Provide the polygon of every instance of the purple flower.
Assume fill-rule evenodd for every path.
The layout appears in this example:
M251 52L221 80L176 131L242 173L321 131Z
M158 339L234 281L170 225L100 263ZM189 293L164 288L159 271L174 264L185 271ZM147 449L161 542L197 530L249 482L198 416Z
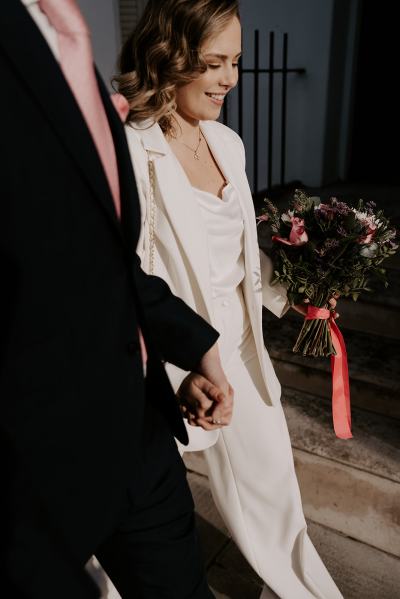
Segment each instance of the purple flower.
M335 197L331 197L330 199L330 203L337 213L338 214L343 216L347 215L350 211L350 207L345 203L340 201Z
M319 204L315 209L315 215L324 220L333 220L336 212L332 207L327 204L321 204L323 203Z
M336 249L339 245L339 241L336 239L328 239L324 242L324 246L327 251L329 251L333 249Z

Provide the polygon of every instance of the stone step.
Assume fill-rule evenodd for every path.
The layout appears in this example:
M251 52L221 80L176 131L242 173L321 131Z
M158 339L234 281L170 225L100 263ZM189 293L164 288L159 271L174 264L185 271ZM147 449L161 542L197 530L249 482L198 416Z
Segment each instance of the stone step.
M386 289L382 284L371 283L371 288L373 291L361 294L357 302L353 302L356 306L360 303L370 303L379 305L384 307L388 306L400 309L400 272L395 266L396 262L392 261L393 267L388 268L385 263L388 286Z
M337 439L333 434L330 402L317 396L285 389L283 402L295 458L296 469L302 494L303 504L306 515L313 520L394 555L400 556L400 425L398 421L356 408L353 409L352 440Z
M352 330L364 332L366 334L379 335L388 339L400 340L400 309L394 306L360 300L355 302L347 298L341 300L339 305L340 309L341 321L345 327Z
M379 335L386 338L400 340L400 273L395 260L388 261L393 266L387 269L387 278L389 285L386 289L382 284L371 283L372 292L364 292L356 302L349 298L341 298L339 303L338 310L341 316L341 322L342 326L352 330L364 332L366 334Z
M315 522L328 527L393 555L400 556L400 474L399 470L400 456L400 426L397 421L355 408L353 412L353 439L345 441L335 438L332 427L330 402L316 396L285 389L283 403L290 433L305 515ZM207 471L200 451L184 456L187 467L204 475Z
M400 341L393 339L385 339L380 336L349 330L342 326L342 316L338 321L345 340L348 357L352 405L365 409L396 418L400 418L400 371L399 367ZM332 384L329 358L313 358L293 353L292 349L302 325L301 317L292 310L279 320L265 309L263 315L263 323L265 344L273 361L279 378L282 384L288 387L330 398Z
M400 559L350 538L308 519L308 528L309 534L317 550L346 599L394 599L399 596L400 580ZM196 507L198 525L207 565L208 580L217 599L259 599L263 583L245 560L231 539L213 503L207 478L191 471L188 476ZM190 465L195 454L186 454L186 461ZM270 591L267 599L276 599L276 594Z

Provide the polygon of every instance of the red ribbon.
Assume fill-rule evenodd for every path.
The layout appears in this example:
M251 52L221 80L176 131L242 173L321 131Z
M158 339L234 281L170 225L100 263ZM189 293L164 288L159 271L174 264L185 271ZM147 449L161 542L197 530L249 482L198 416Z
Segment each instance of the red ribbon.
M332 409L333 421L335 433L338 438L345 439L352 438L351 425L350 390L346 347L343 337L335 321L335 312L322 308L309 305L307 311L306 320L322 319L327 320L336 354L331 356L332 384Z

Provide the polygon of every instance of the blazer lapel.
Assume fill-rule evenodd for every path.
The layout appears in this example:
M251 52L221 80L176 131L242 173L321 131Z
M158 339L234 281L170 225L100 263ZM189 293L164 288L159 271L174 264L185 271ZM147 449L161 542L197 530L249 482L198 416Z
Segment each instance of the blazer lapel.
M0 12L0 20L1 34L0 43L14 67L24 81L29 91L43 110L43 114L50 123L94 193L119 231L120 225L116 214L110 189L99 157L84 119L58 64L41 33L21 2L13 0L6 0Z
M220 132L215 127L215 123L206 121L201 123L201 129L214 157L226 180L230 182L237 190L242 209L246 218L253 218L254 214L253 206L252 202L244 201L244 195L251 194L240 158L236 147L232 148L232 140L229 136L223 137Z
M119 176L121 207L121 223L125 239L127 243L127 248L130 253L135 252L140 232L140 205L132 163L126 138L125 129L117 112L114 107L107 90L100 76L97 74L98 83L103 102L113 138L117 161Z
M213 122L201 122L201 128L204 136L218 165L227 181L236 188L238 197L244 218L245 234L245 250L246 274L245 283L251 285L251 290L257 289L261 284L261 280L259 272L258 239L257 238L255 212L250 189L248 183L247 178L236 147L232 147L232 139L228 136L224 138L218 133ZM257 254L253 249L256 248Z
M181 244L181 249L185 253L193 274L198 283L199 292L202 296L210 318L212 318L212 309L210 304L211 292L207 234L200 208L195 197L189 181L183 169L165 139L160 128L157 124L141 131L141 136L144 147L148 153L149 159L154 161L155 174L160 194L163 200L166 212L173 228Z

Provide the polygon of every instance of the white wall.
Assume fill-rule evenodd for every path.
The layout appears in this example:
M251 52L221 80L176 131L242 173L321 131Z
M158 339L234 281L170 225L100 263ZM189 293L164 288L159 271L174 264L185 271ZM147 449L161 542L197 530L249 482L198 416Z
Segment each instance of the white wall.
M88 23L92 33L92 42L96 64L104 80L111 90L109 83L116 70L116 62L120 47L120 32L118 2L117 0L78 0L79 5Z
M333 0L264 0L243 0L241 4L241 14L244 38L244 49L243 66L248 68L253 66L253 30L260 29L260 46L264 56L260 63L260 67L266 67L268 58L268 44L267 37L271 30L275 32L277 45L275 54L276 66L281 67L281 46L283 33L287 32L289 37L288 67L305 67L306 75L289 74L288 78L287 143L286 180L300 180L309 185L319 185L322 177L325 114L328 84L330 40ZM266 187L267 158L266 154L267 116L267 93L266 74L260 81L260 107L261 115L259 135L260 143L259 179L258 183L260 188ZM248 75L247 80L250 84L246 94L247 98L244 137L247 146L249 167L253 163L251 138L253 90L251 82L253 77ZM274 116L275 138L273 159L275 163L273 182L277 183L279 179L279 157L280 153L279 134L280 113L279 108L279 80L277 77L277 92L275 96L277 111ZM252 168L248 168L248 174L252 180Z
M289 74L287 81L288 100L287 109L287 142L286 181L299 180L309 186L319 186L341 177L345 172L353 75L358 0L241 0L241 11L244 39L243 67L253 67L253 33L256 28L260 31L261 67L266 67L268 59L268 34L274 30L276 37L275 66L281 67L281 48L283 33L289 33L288 67L305 67L305 75ZM267 75L262 75L260 81L260 126L259 130L260 150L258 187L266 188L267 168L266 144L267 128ZM253 100L252 75L247 75L248 86L245 95L245 127L243 136L247 148L249 178L252 179L252 112ZM276 109L274 122L273 183L279 183L280 139L280 83L278 75L275 98Z

